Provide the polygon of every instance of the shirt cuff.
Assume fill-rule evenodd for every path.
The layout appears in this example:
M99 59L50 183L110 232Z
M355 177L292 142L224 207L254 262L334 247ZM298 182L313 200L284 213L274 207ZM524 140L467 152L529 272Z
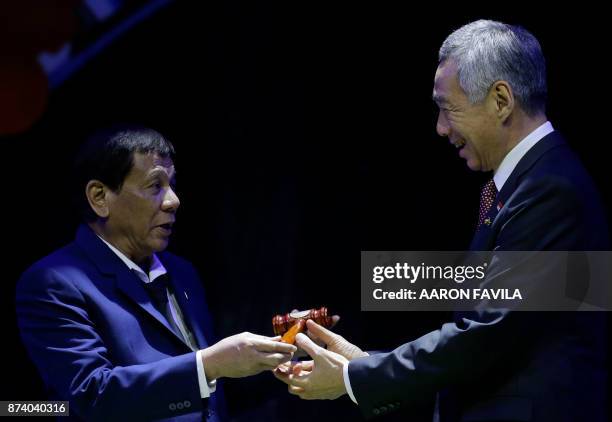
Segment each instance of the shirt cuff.
M349 364L351 362L345 362L343 366L343 378L346 390L348 394L352 401L356 404L358 404L352 390L349 378L348 370Z
M202 358L202 350L198 350L196 353L196 359L198 379L201 398L207 398L216 391L216 387L217 381L213 380L210 382L207 381L204 369L204 364Z

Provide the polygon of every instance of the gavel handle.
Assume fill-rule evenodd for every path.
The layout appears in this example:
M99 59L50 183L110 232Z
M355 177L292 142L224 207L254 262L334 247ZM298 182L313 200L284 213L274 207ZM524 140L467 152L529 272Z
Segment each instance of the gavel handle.
M286 343L294 345L295 341L297 334L305 331L306 327L306 321L301 319L300 319L283 335L280 341Z

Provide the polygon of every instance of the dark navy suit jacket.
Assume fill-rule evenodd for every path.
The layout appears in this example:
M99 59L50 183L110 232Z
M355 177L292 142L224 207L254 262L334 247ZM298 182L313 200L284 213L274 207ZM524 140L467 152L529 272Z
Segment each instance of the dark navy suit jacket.
M453 322L414 341L405 344L390 352L352 361L349 365L349 377L354 394L366 417L385 413L404 408L409 415L411 407L431 398L435 392L440 392L440 417L445 421L606 421L606 371L605 358L606 342L605 317L599 312L510 312L504 309L492 312L456 313ZM535 144L520 161L502 188L488 214L492 224L480 227L471 244L471 250L558 251L587 250L609 250L608 228L601 203L593 183L581 163L558 133L554 131Z
M82 225L78 230L75 241L36 263L23 274L17 286L16 306L19 326L23 342L54 399L70 400L70 413L86 420L123 421L166 419L185 421L203 420L213 403L200 397L195 353L171 330L163 316L154 308L141 280L102 242L88 226ZM158 257L167 270L182 312L200 348L205 348L212 340L211 321L204 299L204 291L194 268L190 263L169 253L159 253ZM220 391L209 399L215 402Z

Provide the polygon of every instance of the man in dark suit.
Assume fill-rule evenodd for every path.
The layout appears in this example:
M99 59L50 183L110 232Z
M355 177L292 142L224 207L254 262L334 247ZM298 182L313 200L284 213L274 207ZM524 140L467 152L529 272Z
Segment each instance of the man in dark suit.
M311 335L327 342L328 349L320 348L304 335L298 335L297 344L312 356L314 360L277 371L277 377L289 384L289 391L306 399L335 398L348 393L367 417L385 414L398 409L406 410L437 395L435 420L450 421L605 421L605 320L601 314L584 312L521 312L492 307L478 312L455 313L453 321L388 353L368 355L339 336L309 321L308 326ZM483 189L477 230L470 250L515 251L584 251L609 249L608 228L599 198L592 181L578 159L545 116L546 78L544 59L538 41L525 29L491 21L477 21L460 28L449 36L440 48L440 60L434 81L433 99L440 108L436 130L454 145L471 170L493 172L493 177ZM514 271L505 282L518 284L526 274ZM513 268L501 268L503 261L490 265L488 273L499 273Z
M244 332L213 343L210 317L205 303L203 287L193 266L183 259L165 251L180 202L174 190L175 171L173 162L174 148L162 135L150 129L138 127L124 127L101 132L87 142L76 161L75 184L86 222L79 227L75 241L38 262L24 273L17 286L16 306L20 331L25 345L53 399L70 400L70 414L80 419L111 421L130 420L220 420L223 416L221 393L216 387L216 380L223 377L245 377L272 368L289 359L296 347L269 338Z

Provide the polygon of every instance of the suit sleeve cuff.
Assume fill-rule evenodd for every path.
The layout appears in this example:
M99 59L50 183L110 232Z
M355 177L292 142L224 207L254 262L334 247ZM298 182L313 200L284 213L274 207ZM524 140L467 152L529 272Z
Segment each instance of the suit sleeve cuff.
M350 361L343 364L343 377L346 390L351 400L356 404L358 404L352 390L349 378L348 369Z
M216 391L216 380L213 380L210 382L207 381L204 369L204 364L201 356L203 351L199 350L196 353L196 361L198 378L200 393L201 398L207 398Z

